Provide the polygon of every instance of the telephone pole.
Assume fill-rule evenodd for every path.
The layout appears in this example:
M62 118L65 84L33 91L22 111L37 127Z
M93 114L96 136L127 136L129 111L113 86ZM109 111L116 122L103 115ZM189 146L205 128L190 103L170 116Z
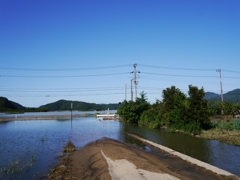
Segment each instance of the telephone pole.
M71 121L72 119L72 113L73 107L73 103L71 103Z
M221 69L217 69L216 72L219 72L220 76L219 75L220 79L220 83L221 93L221 99L223 103L223 95L222 84L222 80Z
M131 73L134 73L134 77L133 80L134 78L135 90L135 101L137 98L137 87L138 83L137 78L137 73L139 73L141 72L136 70L137 64L136 63L132 66L134 67L134 71Z
M131 101L133 101L133 97L132 84L132 80L135 80L133 79L135 78L131 79L131 85L130 83L131 87L130 90L131 88L131 94L130 92L131 96Z
M125 84L125 100L127 100L127 84Z

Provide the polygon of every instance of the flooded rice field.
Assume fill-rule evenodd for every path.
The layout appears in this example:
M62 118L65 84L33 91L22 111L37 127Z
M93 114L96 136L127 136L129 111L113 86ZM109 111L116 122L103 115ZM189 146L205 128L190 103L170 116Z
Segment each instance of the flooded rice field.
M221 168L239 176L240 176L240 147L230 145L216 141L203 140L201 139L186 135L173 133L168 133L164 131L156 130L150 130L146 128L124 124L114 120L100 121L93 117L84 117L80 118L74 118L72 121L68 119L64 120L36 120L20 121L0 122L0 167L2 171L0 177L2 176L20 179L38 179L48 174L58 161L57 155L59 156L65 144L69 141L71 141L79 148L94 140L104 137L112 138L122 142L134 144L146 150L150 150L150 148L129 137L126 133L132 133L154 142L161 144L170 148ZM2 172L7 170L11 169L16 173L6 175Z

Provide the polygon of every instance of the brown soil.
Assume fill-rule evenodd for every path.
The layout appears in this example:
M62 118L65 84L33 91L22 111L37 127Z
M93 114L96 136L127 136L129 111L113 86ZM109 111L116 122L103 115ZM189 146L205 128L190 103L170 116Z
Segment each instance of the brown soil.
M188 163L176 157L170 155L164 152L152 153L144 151L130 145L124 144L108 138L104 138L91 143L72 153L68 158L64 158L56 168L54 172L49 176L49 179L66 179L93 180L97 179L102 180L110 180L111 178L109 174L108 165L106 161L101 152L101 149L105 155L113 160L125 159L134 164L137 168L144 169L148 171L159 173L166 173L176 177L183 180L189 180L191 179L198 180L230 179L234 180L239 178L232 176L221 176L203 168L198 167Z

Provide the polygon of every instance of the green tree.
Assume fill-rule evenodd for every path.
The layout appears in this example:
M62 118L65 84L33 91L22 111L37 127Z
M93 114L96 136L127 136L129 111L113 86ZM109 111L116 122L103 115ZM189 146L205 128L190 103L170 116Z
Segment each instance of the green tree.
M131 123L138 124L138 120L139 121L142 114L142 113L148 109L149 109L150 105L149 102L147 102L146 94L143 92L140 94L140 98L137 98L135 102L133 101L128 101L124 100L120 107L118 109L118 113L123 121L129 122Z
M164 105L163 108L163 116L166 121L167 124L169 125L179 123L183 123L181 122L184 116L185 108L186 110L185 106L187 105L186 99L186 95L177 88L175 86L171 86L171 87L164 90L162 94L163 100L162 100Z
M163 114L163 103L161 101L157 100L156 103L152 104L149 109L143 112L141 116L140 121L137 123L141 126L147 126L152 129L155 128L161 127L166 125L166 122L164 121Z
M180 91L181 90L175 87L176 86L171 86L171 87L164 90L163 89L162 96L163 100L162 100L164 104L165 108L165 111L168 112L169 112L175 108L179 103L180 102L185 99L186 99L186 98L185 94Z
M189 98L189 106L187 116L187 121L189 121L189 123L194 123L202 128L202 127L210 122L209 115L208 103L206 99L203 98L205 94L203 87L200 89L198 89L198 87L190 85L189 86L189 92L188 90Z

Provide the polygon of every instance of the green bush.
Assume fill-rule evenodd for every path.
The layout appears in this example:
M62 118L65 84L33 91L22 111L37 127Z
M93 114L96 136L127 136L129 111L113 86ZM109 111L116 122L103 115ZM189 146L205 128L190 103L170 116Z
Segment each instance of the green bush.
M118 109L118 112L117 112L123 121L129 122L134 124L138 124L139 121L141 116L145 111L149 109L150 105L149 102L147 102L146 94L143 92L141 93L140 94L140 98L137 98L136 101L127 101L125 100Z
M196 134L200 134L201 130L201 128L200 124L195 121L192 122L188 124L186 124L185 129L185 131L191 133Z
M233 130L240 130L240 120L238 119L236 119L232 121L232 126Z
M143 126L147 126L151 129L159 128L160 126L164 124L162 121L160 113L153 109L149 109L149 110L143 112L141 116L139 122L138 120L138 125Z
M218 121L217 124L216 128L222 130L232 130L233 128L232 121L228 121L222 120L223 121Z

